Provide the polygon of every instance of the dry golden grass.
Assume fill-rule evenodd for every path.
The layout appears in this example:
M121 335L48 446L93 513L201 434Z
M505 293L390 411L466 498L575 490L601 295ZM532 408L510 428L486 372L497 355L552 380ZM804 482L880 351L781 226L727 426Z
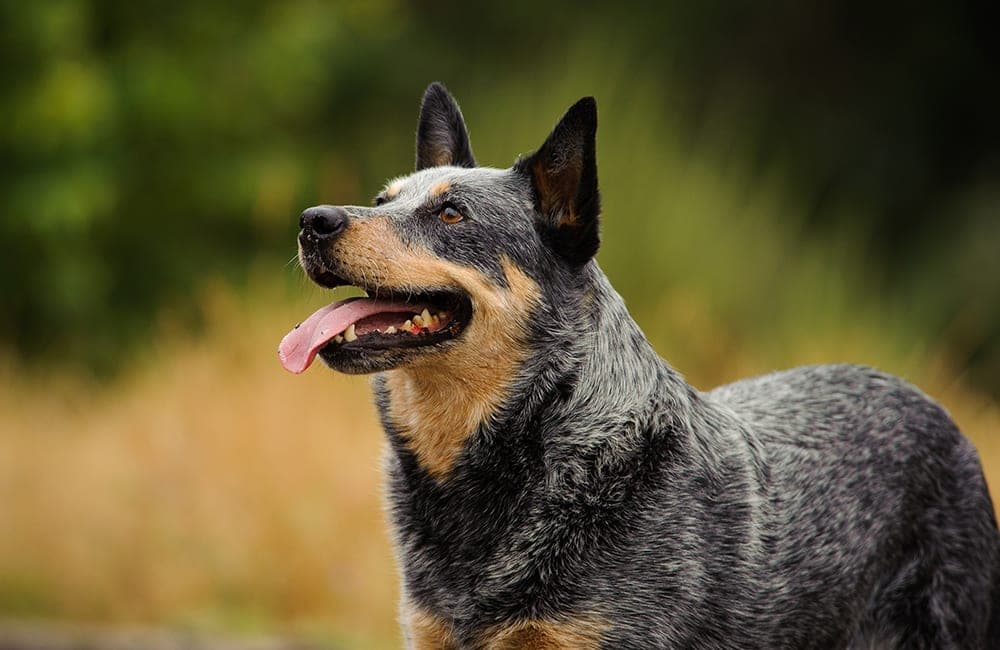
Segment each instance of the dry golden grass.
M200 629L297 633L355 648L399 647L395 607L397 579L381 507L379 462L383 443L365 379L340 376L317 368L299 377L281 371L273 350L288 327L306 314L300 294L292 301L280 289L261 287L242 300L221 289L208 297L209 331L200 338L162 335L135 369L111 386L96 386L66 375L26 378L12 365L0 370L0 617L43 617L96 622L133 622ZM666 299L656 317L667 329L653 334L662 351L702 386L787 364L850 358L892 367L864 337L850 332L829 340L792 342L780 358L746 350L708 322L690 299ZM904 363L911 378L945 404L980 448L991 484L1000 486L1000 409L995 402L967 390L943 362Z
M134 621L215 629L292 631L344 642L349 647L399 647L395 609L396 575L382 515L379 481L382 435L375 418L366 380L316 371L296 378L280 369L275 352L278 340L303 312L302 306L266 308L273 291L253 303L233 301L222 291L211 298L211 331L198 341L162 340L138 369L112 387L99 388L65 376L23 381L9 367L0 377L0 557L0 615L37 614L96 621Z

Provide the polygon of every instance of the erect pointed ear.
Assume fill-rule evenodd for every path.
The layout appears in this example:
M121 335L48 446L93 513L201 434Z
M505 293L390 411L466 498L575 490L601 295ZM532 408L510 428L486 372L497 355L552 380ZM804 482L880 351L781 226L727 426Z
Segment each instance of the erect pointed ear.
M431 167L452 165L471 168L476 166L467 131L459 106L443 85L434 81L426 89L422 99L416 139L416 171Z
M592 96L581 99L569 109L540 148L528 157L518 161L515 167L531 179L537 209L541 219L541 231L556 251L573 264L581 265L594 256L599 246L598 220L600 209L595 150L597 119L596 101Z

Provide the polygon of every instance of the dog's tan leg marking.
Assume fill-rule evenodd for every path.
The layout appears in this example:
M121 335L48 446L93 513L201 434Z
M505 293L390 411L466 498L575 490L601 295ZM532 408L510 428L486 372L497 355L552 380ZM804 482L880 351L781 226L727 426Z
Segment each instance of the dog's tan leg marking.
M440 481L447 477L467 438L504 403L508 387L526 355L525 324L541 295L537 284L509 259L501 260L508 287L501 287L475 269L441 259L429 251L420 250L401 241L386 218L374 218L352 224L336 242L332 256L371 286L391 287L396 291L424 291L430 288L461 287L472 299L473 317L463 334L447 351L415 359L410 365L386 372L386 386L389 392L389 416L428 473Z
M595 650L600 648L601 638L606 627L595 620L581 618L562 621L527 621L492 629L488 631L479 647L483 650Z
M479 650L599 650L602 636L607 626L593 618L574 618L559 621L539 620L522 621L509 625L501 625L490 628L469 647ZM413 608L406 608L405 613L408 647L412 650L458 650L462 647L448 622L428 612Z
M407 629L408 646L409 650L459 650L459 645L454 637L450 625L440 618L421 610L407 608L405 616L405 625Z

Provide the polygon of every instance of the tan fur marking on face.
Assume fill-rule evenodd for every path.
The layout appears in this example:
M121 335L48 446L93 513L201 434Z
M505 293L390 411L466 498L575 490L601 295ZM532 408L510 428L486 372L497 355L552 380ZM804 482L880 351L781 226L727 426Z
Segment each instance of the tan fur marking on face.
M458 650L459 645L454 637L451 627L446 621L425 611L408 608L404 615L404 623L409 641L409 647L413 650Z
M526 621L507 626L492 628L485 634L479 647L483 650L597 650L600 646L601 639L606 626L598 621L587 618L577 618L560 621L548 621L542 620Z
M402 180L398 181L391 182L386 191L386 197L390 199L395 198L400 192L404 184Z
M468 437L485 421L494 415L504 402L509 384L526 356L523 324L539 295L536 284L509 260L503 264L509 287L502 290L471 269L449 264L452 275L463 275L459 283L472 296L473 316L460 344L443 353L434 355L410 367L387 372L387 385L390 391L389 413L423 466L438 481L448 476Z
M474 269L438 258L429 252L416 249L399 240L387 218L375 218L361 223L355 222L338 239L333 252L337 259L371 287L392 287L396 290L459 287L471 297L474 315L459 340L446 351L417 358L409 365L386 372L386 385L389 391L389 415L424 468L439 481L447 477L467 438L504 403L508 386L526 356L524 323L541 297L537 284L509 259L501 261L509 286L501 288Z
M446 180L442 180L432 186L429 193L430 197L438 197L442 195L447 192L450 188L450 181Z

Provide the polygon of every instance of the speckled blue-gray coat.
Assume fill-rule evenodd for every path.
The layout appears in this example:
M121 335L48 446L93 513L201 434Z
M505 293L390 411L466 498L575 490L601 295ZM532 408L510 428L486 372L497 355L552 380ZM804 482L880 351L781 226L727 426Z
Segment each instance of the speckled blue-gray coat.
M418 128L416 172L389 183L372 206L316 206L301 215L300 258L309 276L324 286L357 285L371 297L329 305L308 319L281 342L282 363L301 373L317 354L338 371L374 373L378 408L390 443L386 463L388 502L403 579L402 622L411 648L671 648L684 649L1000 648L997 524L976 452L943 410L913 386L870 368L842 365L805 367L729 384L706 393L698 392L656 354L597 265L599 199L595 156L596 104L589 97L572 106L539 150L505 170L477 167L459 107L443 87L432 83L424 96Z

